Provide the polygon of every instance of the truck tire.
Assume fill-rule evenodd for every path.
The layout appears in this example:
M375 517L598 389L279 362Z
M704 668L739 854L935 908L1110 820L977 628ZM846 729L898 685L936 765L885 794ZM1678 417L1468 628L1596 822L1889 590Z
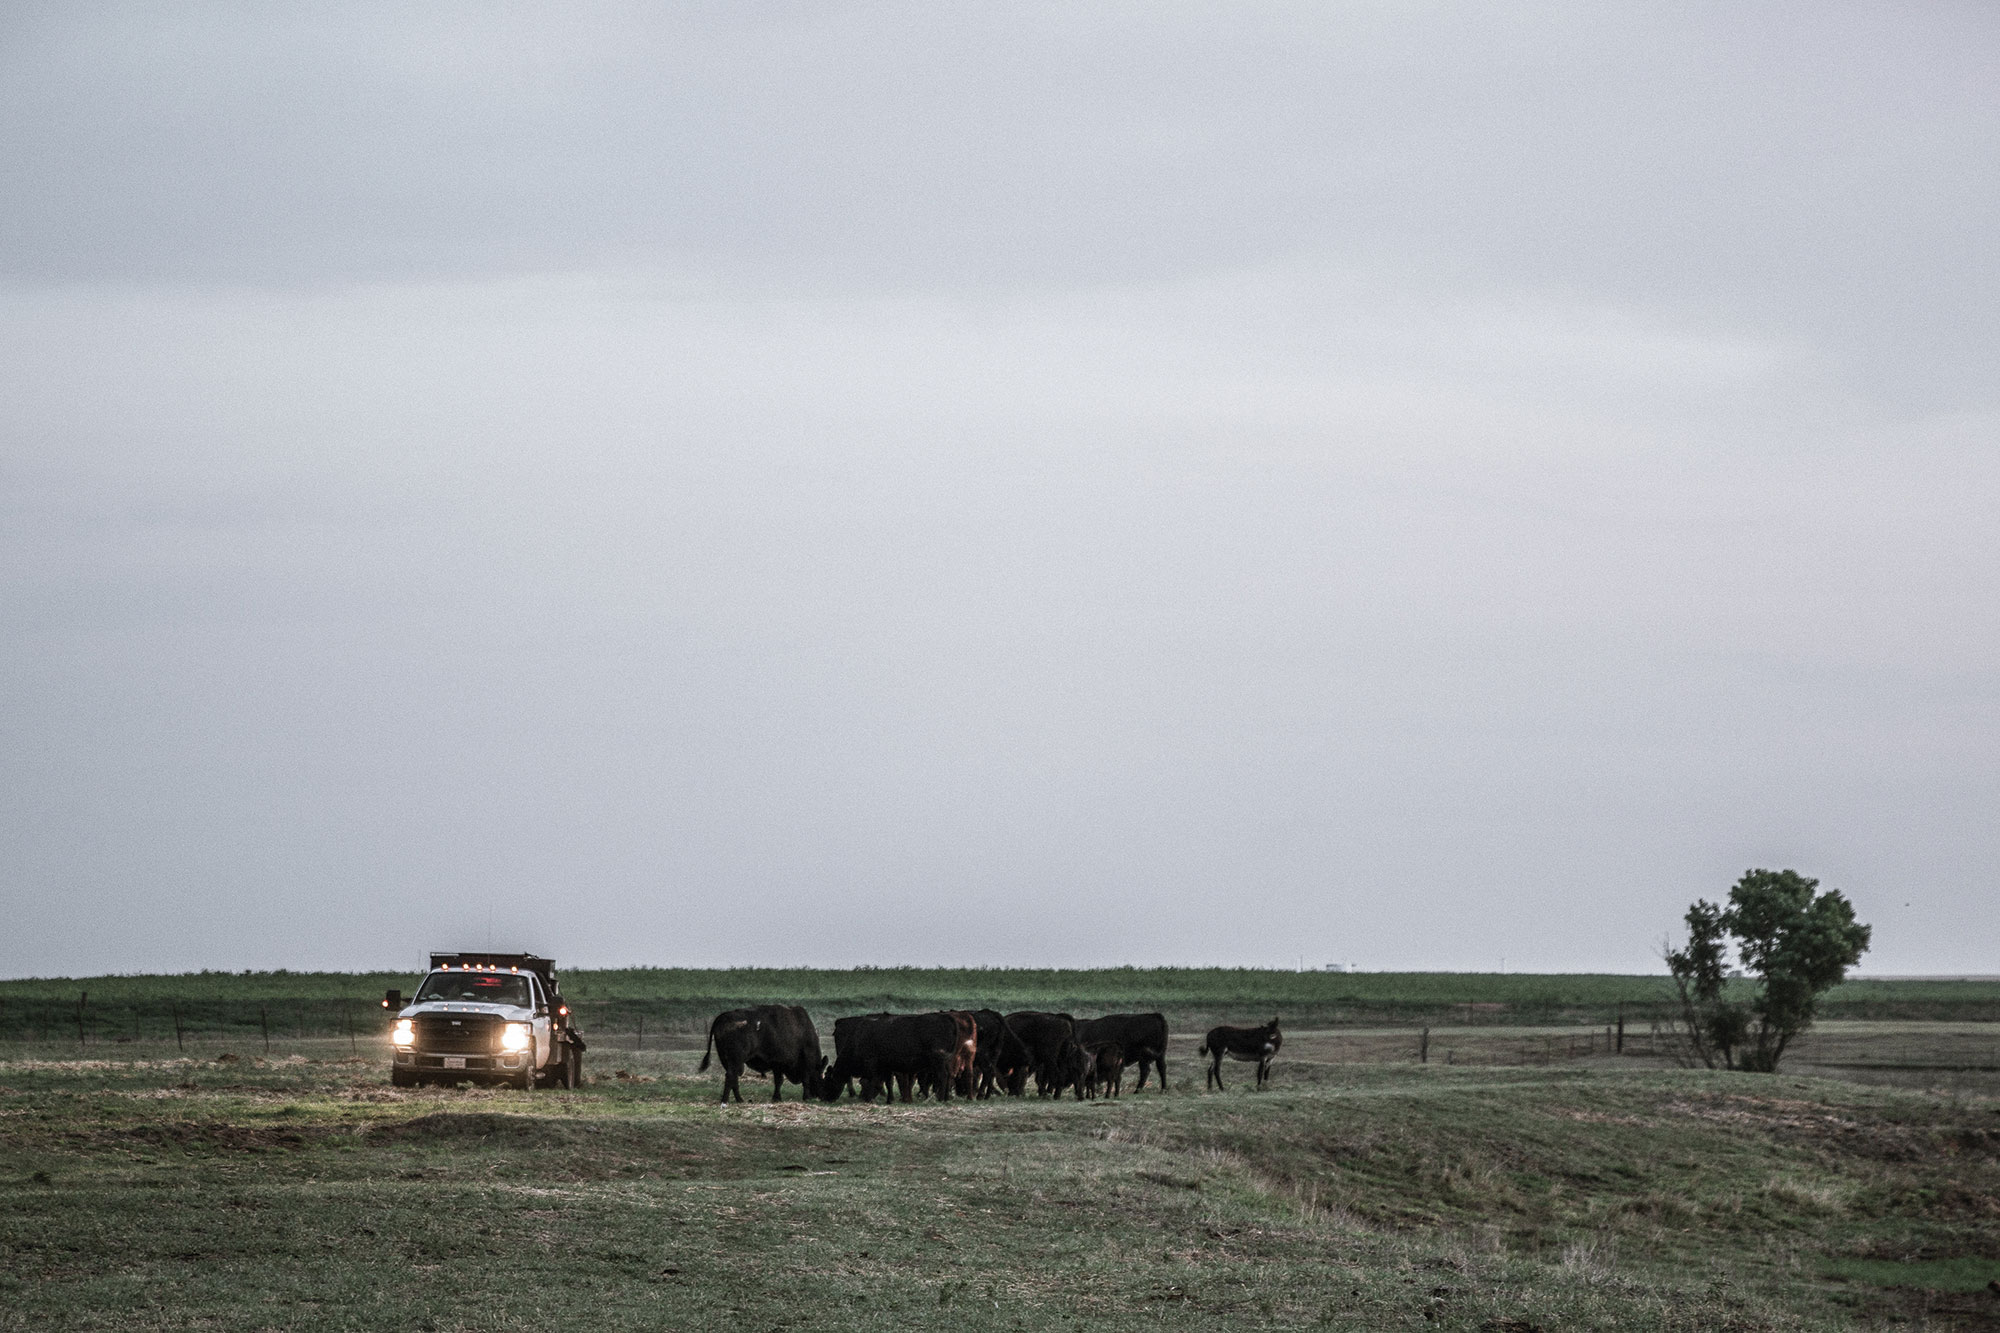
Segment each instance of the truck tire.
M563 1086L569 1090L579 1089L582 1084L582 1052L573 1045L566 1045L565 1050Z
M518 1074L508 1081L508 1085L516 1090L531 1091L536 1087L537 1073L532 1064L524 1064L523 1068Z
M400 1068L392 1067L391 1074L391 1080L392 1086L402 1088L417 1086L417 1077L414 1071Z

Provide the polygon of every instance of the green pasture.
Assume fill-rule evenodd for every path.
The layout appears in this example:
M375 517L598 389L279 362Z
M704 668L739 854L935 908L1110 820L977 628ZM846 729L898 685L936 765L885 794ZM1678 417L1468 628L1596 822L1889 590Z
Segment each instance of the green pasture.
M855 969L646 969L584 970L564 973L564 989L588 1032L695 1031L719 1010L754 1003L800 1003L822 1019L848 1013L952 1007L1053 1008L1081 1015L1124 1010L1160 1010L1182 1029L1226 1021L1260 1021L1276 1013L1296 1027L1449 1023L1605 1025L1622 1015L1639 1024L1672 1013L1670 982L1662 976L1424 973L1331 973L1236 969L1128 968L1088 970L863 968ZM383 1021L378 1002L385 988L413 989L419 973L272 972L0 980L0 1042L109 1042L171 1038L177 1031L305 1038L372 1033ZM2000 1021L2000 982L1851 981L1828 993L1823 1012L1830 1019Z
M1807 1078L1625 1067L1614 1062L1508 1069L1281 1058L1271 1091L1204 1094L1191 1060L1176 1066L1171 1093L1106 1101L714 1106L717 1082L686 1048L617 1052L578 1093L388 1088L380 1058L350 1058L338 1039L281 1058L177 1056L170 1041L66 1059L16 1045L0 1056L0 1330L884 1329L944 1325L1010 1330L1187 1328L1781 1330L1989 1327L1999 1298L1974 1283L2000 1252L2000 1101Z

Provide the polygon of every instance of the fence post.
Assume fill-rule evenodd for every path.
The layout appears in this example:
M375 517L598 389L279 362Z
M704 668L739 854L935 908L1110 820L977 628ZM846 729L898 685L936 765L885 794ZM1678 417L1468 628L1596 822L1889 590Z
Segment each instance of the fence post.
M635 1051L643 1050L643 1034L644 1028L643 1011L638 1015L637 1022L637 1032L635 1042Z
M260 1003L259 1007L260 1017L260 1026L262 1033L264 1054L268 1055L270 1048L270 1038L267 1006Z
M353 1022L352 1007L352 1000L350 999L343 1003L343 1016L350 1042L351 1055L358 1055L358 1046Z
M184 1038L183 1025L177 999L170 1001L175 1031L177 1050L184 1052Z
M1615 1053L1622 1054L1624 1049L1625 1028L1624 1007L1622 1001L1617 1005L1616 1022L1616 1040Z
M1419 1051L1420 1063L1428 1063L1428 1050L1430 1038L1430 1029L1427 1024L1422 1030L1420 1038Z
M85 1015L87 1003L87 991L80 993L76 1011L76 1020L79 1044L81 1046L86 1044L85 1027Z

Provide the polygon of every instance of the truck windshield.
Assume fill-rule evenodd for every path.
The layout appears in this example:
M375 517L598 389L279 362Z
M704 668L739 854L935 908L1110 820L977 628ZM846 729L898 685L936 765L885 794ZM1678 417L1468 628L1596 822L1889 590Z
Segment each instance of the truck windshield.
M413 1003L459 1001L529 1007L530 991L527 977L516 974L453 971L431 973L424 980L413 999Z

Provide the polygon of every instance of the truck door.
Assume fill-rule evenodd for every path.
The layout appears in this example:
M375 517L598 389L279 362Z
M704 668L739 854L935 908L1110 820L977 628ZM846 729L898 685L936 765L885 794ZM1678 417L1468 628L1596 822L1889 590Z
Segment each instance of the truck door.
M548 994L537 974L529 973L529 978L533 1000L533 1013L532 1024L535 1068L543 1068L552 1056L551 1009Z

